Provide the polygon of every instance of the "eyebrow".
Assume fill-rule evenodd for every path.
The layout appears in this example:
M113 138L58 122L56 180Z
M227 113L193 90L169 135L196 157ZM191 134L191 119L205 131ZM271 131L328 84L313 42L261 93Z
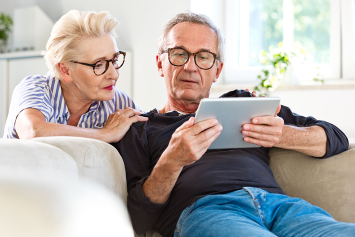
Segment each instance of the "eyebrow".
M203 50L209 51L210 52L214 52L209 49L205 48L201 48L196 51L199 52ZM181 48L187 50L185 51L189 51L183 46L178 46L180 45L172 47L170 48Z
M106 57L102 57L92 60L92 63L95 63L101 60L106 60ZM121 53L117 52L115 53L114 53L112 58L114 58L116 56L120 54Z

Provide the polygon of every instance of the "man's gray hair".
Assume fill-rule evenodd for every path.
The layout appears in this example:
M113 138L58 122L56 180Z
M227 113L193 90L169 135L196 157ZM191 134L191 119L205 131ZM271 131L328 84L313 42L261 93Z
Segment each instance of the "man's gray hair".
M216 33L217 39L217 56L219 57L220 61L224 61L224 39L220 31L214 24L210 18L202 14L198 14L190 12L185 12L187 13L182 13L178 14L165 25L161 34L158 40L158 53L162 53L166 48L167 41L167 37L171 29L176 25L183 22L187 22L197 24L208 26L210 28Z

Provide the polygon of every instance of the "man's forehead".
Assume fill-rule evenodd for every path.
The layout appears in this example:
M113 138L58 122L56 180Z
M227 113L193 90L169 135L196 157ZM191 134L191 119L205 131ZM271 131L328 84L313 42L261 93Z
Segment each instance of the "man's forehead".
M174 26L170 31L167 38L167 47L171 48L172 47L184 47L185 49L194 51L203 49L207 49L216 53L217 49L217 35L214 30L207 26L199 24L186 22L182 22Z

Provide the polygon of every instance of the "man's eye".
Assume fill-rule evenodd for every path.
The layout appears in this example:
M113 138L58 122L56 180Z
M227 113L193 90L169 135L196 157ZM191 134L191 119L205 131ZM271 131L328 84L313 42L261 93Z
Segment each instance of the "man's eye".
M182 53L181 54L177 53L176 53L172 55L174 56L172 57L183 57L186 55Z

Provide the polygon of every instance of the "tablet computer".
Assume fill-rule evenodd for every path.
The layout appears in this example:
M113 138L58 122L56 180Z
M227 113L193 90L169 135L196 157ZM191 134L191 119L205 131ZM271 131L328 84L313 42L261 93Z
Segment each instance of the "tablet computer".
M243 140L244 136L241 132L242 130L242 125L246 123L251 123L251 119L255 117L276 115L275 113L280 102L280 98L264 97L233 97L231 98L218 98L214 99L206 98L202 99L196 112L195 119L195 123L205 120L213 118L217 119L220 125L222 125L223 129L221 133L208 149L220 149L241 148L260 147L259 145L248 143Z

